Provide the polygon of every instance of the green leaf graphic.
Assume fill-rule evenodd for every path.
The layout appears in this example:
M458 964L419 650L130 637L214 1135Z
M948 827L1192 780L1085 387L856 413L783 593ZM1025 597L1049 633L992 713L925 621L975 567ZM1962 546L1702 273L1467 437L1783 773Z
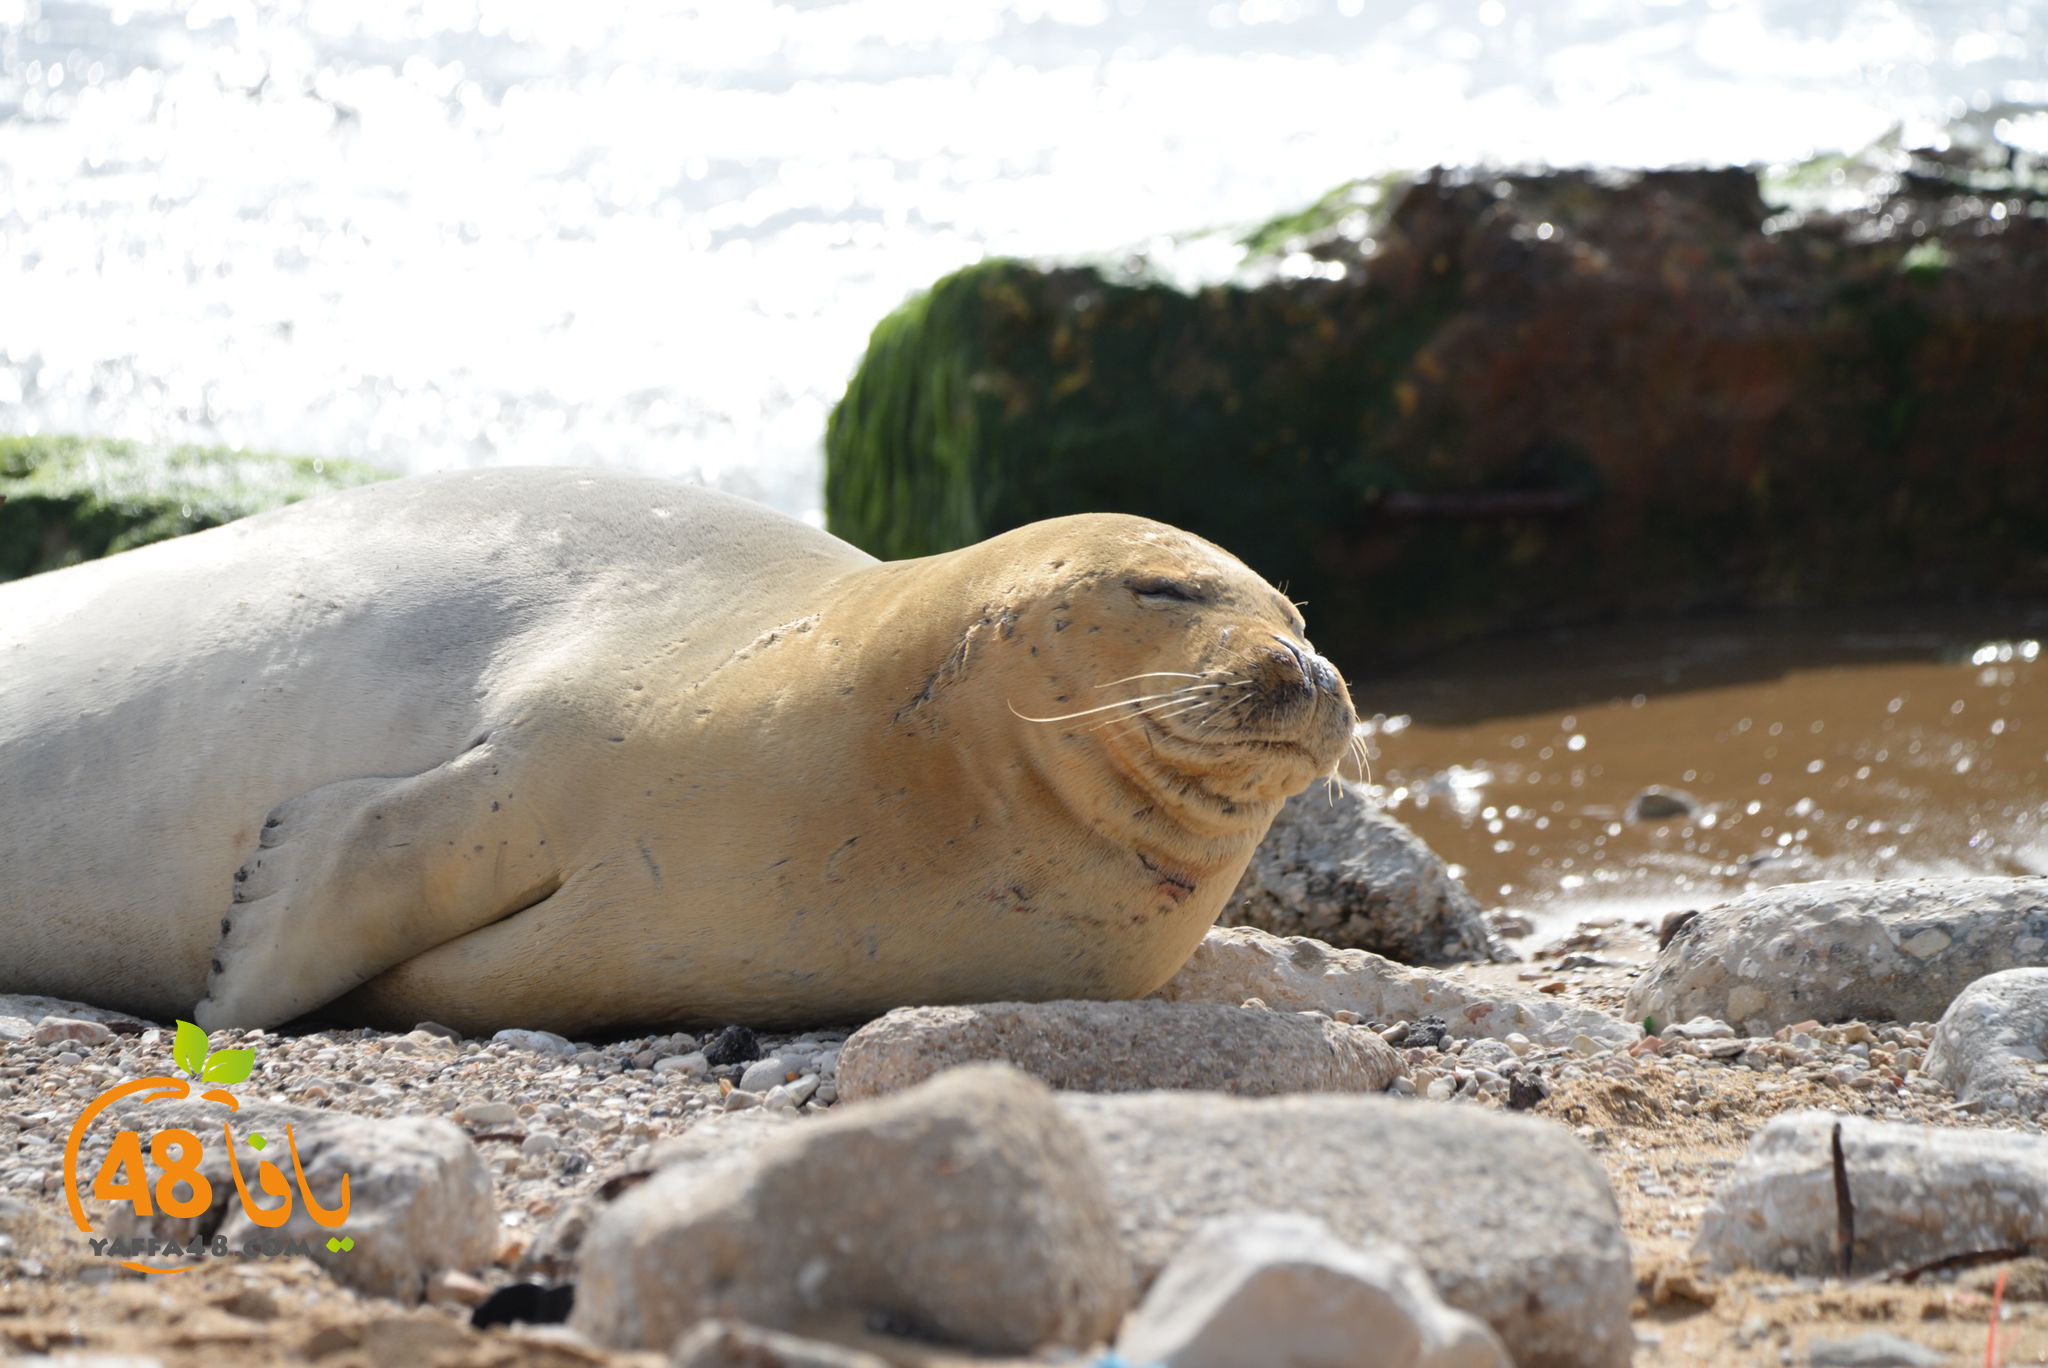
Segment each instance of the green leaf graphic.
M176 1065L199 1078L207 1055L208 1041L206 1032L193 1023L178 1019L174 1040L173 1055Z
M253 1048L227 1049L214 1053L206 1060L202 1075L203 1080L224 1083L238 1083L249 1077L252 1071L254 1052Z

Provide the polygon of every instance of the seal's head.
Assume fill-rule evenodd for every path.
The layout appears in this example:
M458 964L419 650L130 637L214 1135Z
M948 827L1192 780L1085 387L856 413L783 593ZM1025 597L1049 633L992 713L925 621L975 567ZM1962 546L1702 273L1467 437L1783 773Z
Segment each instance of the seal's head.
M1286 798L1334 771L1350 745L1356 719L1346 685L1335 668L1309 645L1298 607L1239 560L1201 538L1164 524L1125 515L1085 515L1040 522L960 552L978 569L980 617L968 634L960 664L1000 657L1001 700L1039 773L1100 819L1097 829L1145 842L1189 837L1219 858L1240 847L1246 856Z

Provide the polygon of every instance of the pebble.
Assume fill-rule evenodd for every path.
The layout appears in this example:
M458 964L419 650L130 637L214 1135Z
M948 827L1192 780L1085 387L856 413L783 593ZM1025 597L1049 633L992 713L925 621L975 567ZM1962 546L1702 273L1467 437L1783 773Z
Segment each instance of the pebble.
M430 1276L426 1285L426 1298L430 1303L473 1307L484 1301L490 1294L489 1286L473 1275L457 1269L441 1269Z
M110 1039L112 1034L109 1028L100 1022L52 1016L47 1016L35 1025L33 1040L38 1044L76 1043L88 1045L100 1044Z
M785 1061L779 1056L772 1056L755 1061L748 1065L738 1080L738 1088L748 1092L761 1093L785 1081L789 1068Z
M745 1026L728 1025L703 1049L708 1061L713 1067L747 1063L760 1057L760 1047L755 1033Z
M518 1029L508 1029L497 1032L491 1041L546 1054L568 1056L576 1053L577 1047L564 1037L549 1031Z
M708 1057L703 1051L694 1051L684 1054L674 1055L652 1061L652 1070L659 1075L680 1074L689 1079L700 1079L708 1075L710 1068Z
M770 1091L766 1100L767 1104L772 1107L784 1106L799 1107L811 1099L820 1086L820 1080L816 1074L807 1074L791 1082L779 1085Z
M561 1137L553 1132L545 1130L537 1130L529 1133L521 1144L521 1152L530 1157L550 1154L561 1146Z
M518 1111L511 1104L499 1101L485 1101L468 1104L458 1109L454 1114L454 1118L458 1123L468 1127L486 1129L515 1124L518 1119Z

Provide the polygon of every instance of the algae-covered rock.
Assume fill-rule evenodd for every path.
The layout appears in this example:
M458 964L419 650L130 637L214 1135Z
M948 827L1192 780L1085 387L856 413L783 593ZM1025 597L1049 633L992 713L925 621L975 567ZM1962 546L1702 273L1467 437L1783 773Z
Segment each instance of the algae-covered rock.
M831 530L888 558L939 552L1038 518L1098 509L1146 513L1211 537L1307 604L1319 643L1352 669L1479 631L1635 613L2048 591L2048 385L2048 201L2030 181L1926 163L1884 178L1862 206L1844 213L1773 208L1750 170L1434 174L1389 191L1357 183L1248 237L1266 279L1193 291L1103 269L993 260L947 277L882 323L828 428L826 499Z
M68 436L34 437L0 437L0 580L22 577L213 526L326 491L385 479L385 473L356 463L187 446L164 448L117 440Z

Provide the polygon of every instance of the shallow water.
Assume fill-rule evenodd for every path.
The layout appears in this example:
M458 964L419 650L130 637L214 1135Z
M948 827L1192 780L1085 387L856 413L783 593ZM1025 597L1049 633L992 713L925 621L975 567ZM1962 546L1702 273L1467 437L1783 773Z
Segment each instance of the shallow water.
M474 0L0 0L0 429L215 441L370 459L407 471L516 461L615 464L703 478L816 517L822 424L878 317L939 274L990 253L1101 252L1181 229L1264 220L1351 177L1442 162L1773 162L1867 144L1897 123L1915 143L1969 110L2048 103L2048 16L2015 0L1416 0L1240 0L989 0L949 6L721 0L696 6ZM2048 146L2048 117L2016 107L2004 134Z
M1482 903L1511 907L1549 932L1609 914L1632 917L1709 904L1752 887L1804 879L1897 877L1921 874L2048 874L2048 611L1809 617L1551 633L1454 652L1421 670L1357 686L1361 713L1375 714L1371 747L1381 801L1456 866ZM1630 800L1652 784L1682 790L1701 804L1693 816L1630 822Z

